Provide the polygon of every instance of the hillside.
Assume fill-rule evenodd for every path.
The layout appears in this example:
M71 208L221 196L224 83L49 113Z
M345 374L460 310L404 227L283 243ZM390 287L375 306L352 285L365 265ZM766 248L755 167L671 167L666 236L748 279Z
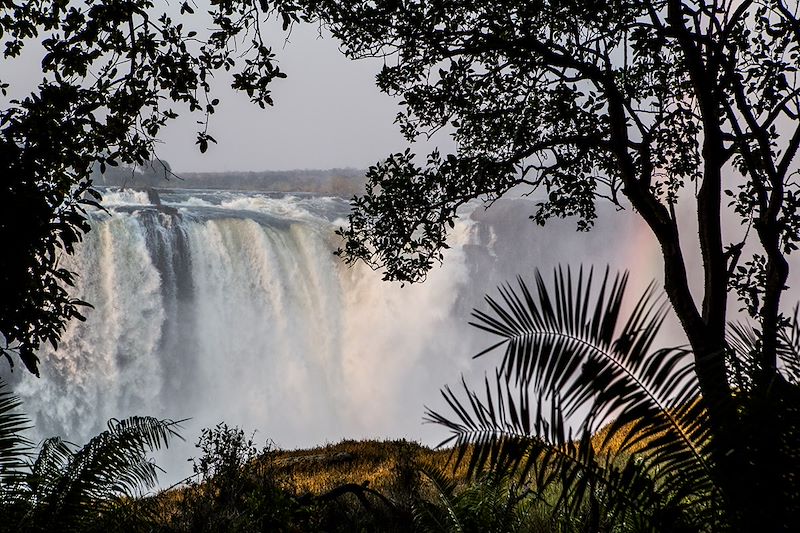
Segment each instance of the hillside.
M127 187L159 187L199 189L243 190L267 192L305 192L340 196L348 198L355 194L363 192L365 183L365 174L363 170L348 168L320 169L305 169L273 171L199 172L172 173L168 162L157 160L143 166L135 167L128 166L108 167L101 173L98 167L92 176L96 185Z

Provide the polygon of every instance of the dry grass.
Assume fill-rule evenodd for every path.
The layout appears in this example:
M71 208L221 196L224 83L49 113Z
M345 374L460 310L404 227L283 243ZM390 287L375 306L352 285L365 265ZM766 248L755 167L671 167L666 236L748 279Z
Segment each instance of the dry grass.
M389 441L366 440L362 441L344 440L339 443L299 450L279 450L271 452L262 459L273 463L276 477L287 482L299 494L322 494L346 483L365 485L380 492L390 491L402 469L426 466L441 470L453 479L466 480L468 461L464 460L454 472L453 465L454 459L452 449L432 449L415 442L401 440ZM608 429L608 425L593 436L592 441L598 455L618 451L626 434L625 430L620 431L608 442L604 443ZM647 446L646 441L633 448L628 448L627 453L642 451Z
M466 467L461 467L453 474L450 449L435 450L414 442L404 441L346 440L339 443L305 450L283 451L272 452L264 459L273 462L278 478L288 479L298 493L322 494L346 483L352 483L360 485L367 483L370 488L380 491L390 489L404 469L422 466L433 466L447 471L455 476L464 476Z
M278 484L284 486L296 495L321 495L345 484L354 484L368 487L384 494L391 494L402 487L397 486L405 472L417 470L421 467L430 467L440 470L452 479L467 480L467 460L462 461L457 470L453 469L453 449L432 449L413 441L397 440L380 441L376 440L344 440L338 443L298 450L274 450L259 458ZM614 438L604 443L609 427L605 426L593 436L592 441L598 456L618 451L626 434L626 430L618 431ZM160 495L160 501L169 507L185 488L176 488ZM627 453L637 452L646 447L646 441L634 449L628 448Z
M421 497L424 501L439 502L436 488L427 477L418 475L420 468L428 467L441 472L462 487L468 486L467 475L468 456L464 458L457 469L453 468L454 457L452 449L432 449L415 442L403 441L345 440L338 443L308 449L267 451L243 470L242 477L232 481L237 490L253 491L254 498L245 493L229 507L219 492L228 486L228 481L192 484L175 488L148 499L138 501L138 506L157 518L156 522L168 530L188 530L207 519L223 519L233 512L236 516L263 513L265 509L288 510L282 519L288 523L311 516L325 524L343 520L358 525L360 520L373 525L389 519L386 515L372 515L354 495L363 489L342 496L341 487L352 485L369 488L370 509L387 509L380 501L391 502L390 508L409 509L413 499ZM593 444L599 456L618 449L622 442L612 439L604 443L608 430L607 426L592 437ZM313 530L317 526L305 524Z

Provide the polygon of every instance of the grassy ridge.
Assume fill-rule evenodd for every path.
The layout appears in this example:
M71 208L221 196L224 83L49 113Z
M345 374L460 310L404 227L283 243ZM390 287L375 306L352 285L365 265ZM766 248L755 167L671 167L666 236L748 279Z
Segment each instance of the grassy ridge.
M455 478L463 478L466 469L462 467L454 473L451 467L451 450L447 449L437 450L429 448L418 443L401 440L384 441L368 440L345 440L341 442L304 450L270 452L266 459L273 462L277 476L291 481L296 490L300 493L322 494L346 483L366 484L371 488L380 491L391 489L397 474L405 468L428 466L444 470Z
M587 524L593 523L590 505L580 505L577 513L555 516L552 511L559 497L559 487L550 485L543 491L538 491L532 479L522 481L490 475L468 480L465 460L455 469L452 449L434 449L406 440L347 440L314 448L297 450L258 449L242 430L221 425L205 431L198 444L201 456L193 461L196 476L187 483L152 496L119 500L98 516L96 522L81 531L176 532L206 532L227 531L346 532L357 531L394 532L429 531L562 533L586 530ZM614 440L600 447L605 435L601 429L593 440L596 451L601 454L618 444Z
M410 467L428 467L440 470L454 481L466 481L467 469L465 460L454 470L453 450L449 448L433 449L413 441L397 440L380 441L376 440L344 440L338 443L293 451L279 450L269 452L265 459L272 462L278 477L291 481L298 492L319 495L345 483L366 484L376 490L389 489L397 472ZM592 440L598 454L616 451L621 444L625 431L619 431L609 442L605 442L608 425L596 432ZM638 447L629 451L639 451L644 445L640 443Z

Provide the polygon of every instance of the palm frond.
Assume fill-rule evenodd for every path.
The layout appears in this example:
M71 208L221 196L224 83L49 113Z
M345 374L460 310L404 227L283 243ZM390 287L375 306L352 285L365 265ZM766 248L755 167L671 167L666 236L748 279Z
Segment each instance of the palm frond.
M537 399L535 408L518 409L515 404L531 405L528 389L516 389L504 382L495 393L488 387L484 398L464 385L470 404L465 406L451 390L447 389L448 401L456 405L458 420L451 420L437 413L429 412L429 420L450 427L452 434L445 444L455 444L456 464L468 460L468 472L478 476L489 468L496 472L514 474L520 479L529 480L541 494L554 486L562 489L555 507L562 512L576 517L599 489L611 495L604 509L604 514L624 516L628 509L650 512L665 505L646 462L635 454L601 453L593 442L592 435L585 431L576 435L565 422L557 400L546 406L541 398ZM519 394L516 401L509 394Z
M148 457L148 453L168 446L171 439L180 436L177 432L178 423L170 420L161 420L151 417L132 417L121 421L114 419L109 421L107 430L96 436L80 449L57 438L48 439L43 444L39 455L33 466L29 482L30 497L39 520L45 517L49 524L57 524L59 528L68 529L92 513L103 509L120 497L141 494L145 490L155 486L159 469Z
M18 397L6 389L7 385L4 381L0 379L0 488L17 481L27 465L27 460L32 448L32 443L24 436L24 432L31 427L29 420L22 414L18 412L21 403Z
M800 306L795 306L793 314L787 325L779 330L779 344L778 355L783 365L783 369L787 379L792 383L800 386Z
M508 476L491 474L484 475L473 483L460 485L438 468L422 467L420 471L421 476L434 491L434 498L430 499L418 498L414 507L415 528L420 531L452 532L471 531L512 533L516 531L531 531L531 521L539 518L532 512L534 505L542 503L526 484L522 485L512 482Z
M424 466L420 468L420 473L433 487L441 505L436 505L424 500L419 500L415 502L413 510L414 523L418 530L423 531L450 532L463 532L463 527L455 504L457 484L441 471L433 467Z
M476 357L504 348L494 383L485 378L485 395L478 395L462 380L466 400L447 387L441 393L455 416L444 416L428 409L427 420L449 427L452 436L444 442L457 445L457 462L463 461L469 452L469 470L474 474L488 466L523 476L534 475L540 488L557 483L564 488L559 507L576 511L575 506L585 505L599 489L614 495L606 512L624 515L627 509L645 509L651 515L681 501L699 501L713 493L712 476L705 449L708 439L704 413L689 351L682 348L652 349L667 312L667 304L651 283L624 322L620 318L628 274L610 277L608 269L597 284L592 270L580 270L575 277L569 269L558 268L550 288L536 271L536 292L532 292L520 277L518 292L507 285L500 287L500 300L486 296L490 311L475 311L473 325L500 338ZM666 485L671 496L664 499ZM600 438L592 438L603 427Z
M59 437L50 437L41 443L38 454L31 468L30 473L26 478L25 488L29 498L34 507L48 501L56 490L62 479L63 474L73 457L76 447L72 444L63 440Z
M750 382L757 373L758 359L762 343L761 337L762 333L750 323L740 322L729 324L727 340L732 352L727 362L732 368L735 384L739 388L749 388ZM777 354L779 362L779 369L784 378L790 383L800 385L800 306L796 306L792 315L778 331L778 339Z

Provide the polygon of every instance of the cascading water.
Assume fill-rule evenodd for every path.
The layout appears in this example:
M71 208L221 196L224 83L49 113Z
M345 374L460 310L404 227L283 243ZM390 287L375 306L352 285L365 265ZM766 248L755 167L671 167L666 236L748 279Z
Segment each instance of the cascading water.
M499 203L491 211L467 210L453 232L443 267L435 269L424 284L402 287L380 281L380 276L363 266L347 267L331 255L337 244L333 230L344 222L348 204L339 198L238 192L162 191L159 206L152 206L146 192L106 191L104 201L110 212L93 214L92 230L67 266L80 274L74 294L94 305L85 323L71 322L58 349L42 348L42 379L17 372L9 376L40 436L61 435L80 443L102 429L107 418L143 414L176 419L191 417L184 425L190 442L201 428L221 421L255 430L282 446L308 446L345 437L412 437L434 442L442 430L420 426L423 404L437 405L438 388L471 371L471 356L488 341L466 324L470 310L498 283L558 262L614 262L603 232L563 239L564 228L536 233L526 217L535 210L531 201L519 200ZM636 234L631 223L614 226L615 239ZM184 459L192 453L184 446L174 456ZM185 468L177 468L169 477L177 479Z

